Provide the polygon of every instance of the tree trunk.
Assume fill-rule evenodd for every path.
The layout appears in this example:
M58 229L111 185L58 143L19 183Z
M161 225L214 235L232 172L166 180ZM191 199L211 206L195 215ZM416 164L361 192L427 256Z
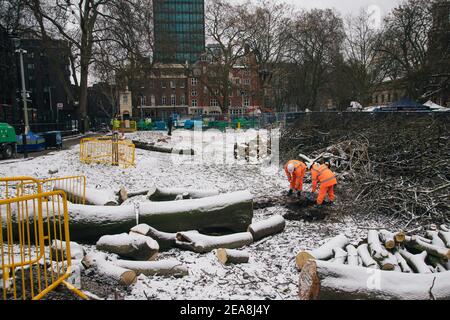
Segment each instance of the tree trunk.
M446 246L446 245L442 239L440 238L439 233L438 231L428 231L427 230L426 235L427 238L432 240L432 245L445 248Z
M427 300L431 299L446 300L450 299L450 272L434 274L414 274L402 273L374 270L368 271L370 269L336 264L324 261L308 261L302 270L299 283L299 297L303 300L315 300L319 299L326 300L416 300Z
M383 242L385 247L388 249L392 249L396 246L395 235L392 233L386 230L382 230L379 232L381 241Z
M215 196L219 196L219 190L203 190L187 189L177 188L179 189L171 188L159 188L154 186L149 189L147 195L148 199L152 201L174 201L179 195L183 195L183 199L198 199Z
M113 262L117 266L134 271L138 275L142 274L146 276L153 276L176 277L180 277L187 276L189 273L187 267L182 265L181 263L175 260L159 261L136 261L118 260Z
M221 248L217 250L216 255L218 259L221 263L225 265L228 264L235 264L248 263L249 259L249 253L247 252L237 250L227 249L225 249Z
M337 248L333 249L333 251L334 255L333 262L339 264L345 264L347 260L347 255L348 255L346 251L340 248Z
M230 249L235 249L247 246L253 242L253 238L250 232L246 232L233 234L229 235L221 236L209 236L201 234L196 233L184 232L178 232L176 238L177 236L176 246L182 249L193 251L199 253L207 253L219 248Z
M402 272L406 273L410 273L414 272L412 270L405 259L403 257L397 249L396 251L395 249L394 254L401 268Z
M414 236L408 239L407 237L406 246L415 249L419 251L426 251L427 253L437 257L443 259L447 260L450 259L450 249L441 247L438 247L428 243Z
M241 232L245 232L252 221L253 213L252 195L247 190L208 198L168 202L155 202L141 203L136 213L134 205L129 205L110 207L68 204L70 236L73 241L84 243L94 243L102 236L127 232L138 223L145 223L164 232L177 232L181 230L198 230L205 234L223 234ZM17 209L12 205L13 220L17 213ZM33 212L31 203L29 213ZM43 215L46 214L44 205ZM6 235L6 229L3 225L4 230Z
M444 225L442 226L441 227L441 231L439 231L439 235L449 249L450 247L450 232L448 228Z
M58 253L58 261L62 261L60 259L67 260L67 245L65 241L57 240L52 240L51 249L52 247L52 254L53 260L55 260L56 254L57 251ZM71 241L70 244L70 253L71 259L80 260L86 255L85 251L83 247L77 243ZM62 252L62 256L61 258L61 254Z
M161 251L170 249L175 247L176 241L176 233L168 233L159 231L152 227L145 224L141 224L130 229L130 233L135 233L150 237L158 242ZM182 231L185 232L194 233L198 233L198 231Z
M132 141L136 148L138 149L155 152L171 154L186 155L195 155L195 151L192 149L181 149L173 148L158 146L144 142L136 140Z
M399 251L401 255L408 263L413 268L415 272L420 273L429 274L427 273L432 273L429 266L425 263L425 259L427 258L427 253L428 252L424 251L420 254L414 255L403 249L400 249Z
M332 239L320 247L314 250L310 251L302 251L297 254L296 258L296 262L297 268L301 270L305 264L309 259L318 260L328 260L334 256L333 249L338 248L345 248L349 244L349 240L345 235L341 234Z
M356 248L352 245L349 245L345 247L348 255L347 258L347 264L353 266L357 266L359 265L359 261L358 260L359 256Z
M107 261L107 256L103 253L95 252L97 253L91 253L85 256L82 262L86 268L95 268L100 275L106 276L117 280L120 284L128 286L136 282L136 273L128 269L123 268L116 265L110 261Z
M371 255L376 261L380 262L387 258L388 258L389 255L387 250L382 246L380 241L379 234L376 230L370 230L368 233L368 240L367 238L369 251Z
M367 244L361 244L357 249L359 255L361 259L364 266L368 268L376 269L380 269L379 265L378 264L372 257L370 254L369 249Z
M107 252L116 254L122 257L140 261L146 261L155 260L159 251L159 246L157 242L151 238L146 236L133 233L128 234L124 233L117 235L107 235L100 238L96 245L97 250L105 251Z
M277 234L281 232L285 229L286 224L285 220L282 216L278 215L270 218L266 220L254 223L249 226L247 231L251 233L253 237L254 241L258 241L266 237Z
M112 190L100 190L86 187L85 193L82 192L81 188L71 188L71 186L62 182L56 182L53 188L54 191L63 191L66 193L68 201L76 203L81 201L78 201L84 197L85 197L85 205L104 206L118 206L119 204L117 200L115 192Z

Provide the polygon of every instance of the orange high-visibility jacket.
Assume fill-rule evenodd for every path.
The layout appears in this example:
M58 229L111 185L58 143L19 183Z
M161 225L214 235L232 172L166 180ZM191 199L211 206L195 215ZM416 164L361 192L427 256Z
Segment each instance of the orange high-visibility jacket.
M322 165L315 164L311 167L312 185L312 192L315 192L317 189L317 184L319 183L324 186L328 187L336 185L337 183L336 175L324 164Z
M290 160L285 166L285 171L287 176L290 183L290 188L292 189L299 190L299 189L303 184L303 180L306 173L307 168L306 164L301 161L297 160ZM289 164L293 164L295 169L291 176L291 174L288 170L288 168Z

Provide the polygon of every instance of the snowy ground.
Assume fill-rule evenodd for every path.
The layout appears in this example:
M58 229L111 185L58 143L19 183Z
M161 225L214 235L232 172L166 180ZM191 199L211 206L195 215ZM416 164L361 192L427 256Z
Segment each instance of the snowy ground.
M201 255L176 249L160 254L159 259L176 258L189 267L190 275L181 279L140 276L137 283L127 292L126 299L290 299L297 299L298 272L295 266L295 255L299 250L313 248L339 233L345 233L353 240L367 233L367 226L378 226L377 221L364 221L359 217L334 217L321 222L289 221L284 233L265 239L246 248L251 254L250 263L236 266L222 266L213 253ZM276 170L264 168L257 164L249 164L244 161L223 163L215 148L204 148L206 157L196 158L136 150L136 167L124 169L102 165L87 165L79 162L79 150L77 146L70 150L52 153L29 161L23 161L0 163L0 176L32 176L42 178L73 175L85 175L89 187L118 190L123 186L130 191L144 189L153 182L162 187L180 187L206 189L218 189L222 192L227 192L248 189L258 198L280 194L289 187L281 167ZM254 211L254 221L258 221L276 214L284 214L286 209L277 207ZM166 135L155 133L134 134L133 139L152 141L167 139ZM208 143L204 142L203 147L211 144L211 140L217 145L230 145L222 142L223 135L206 135ZM49 174L49 170L58 171L55 175Z

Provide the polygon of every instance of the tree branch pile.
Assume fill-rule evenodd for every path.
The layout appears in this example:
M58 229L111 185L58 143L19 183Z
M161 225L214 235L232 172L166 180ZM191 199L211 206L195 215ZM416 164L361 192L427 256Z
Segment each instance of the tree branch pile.
M406 223L405 228L412 223L450 222L450 152L449 115L367 114L324 114L308 115L283 132L281 144L281 152L283 161L298 158L300 153L315 158L319 156L331 158L334 170L338 173L339 187L347 190L342 193L342 211L351 213L384 214L394 219L400 219Z

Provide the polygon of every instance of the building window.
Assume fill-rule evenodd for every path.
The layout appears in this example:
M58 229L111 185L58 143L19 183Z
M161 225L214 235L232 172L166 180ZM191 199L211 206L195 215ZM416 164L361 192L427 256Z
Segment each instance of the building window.
M196 90L192 90L191 92L191 96L196 97L197 95L197 91Z
M123 104L128 104L128 95L123 95L122 102L123 100Z
M197 107L197 100L195 99L193 99L191 105L192 103L192 107Z
M180 103L181 105L185 105L185 97L183 94L180 98Z
M217 107L219 106L218 101L217 99L211 99L210 104L211 107Z
M166 105L166 98L167 97L163 96L161 102L162 100L162 105Z
M172 89L176 88L176 84L175 81L170 81L170 85Z
M245 70L244 72L244 76L250 76L250 71L249 70Z
M198 83L198 79L196 78L191 78L191 84L192 86L196 86Z
M33 64L28 64L28 69L30 70L34 70L35 69L35 65Z
M155 106L156 102L155 97L153 94L151 97L151 105L154 106Z
M177 96L173 95L171 97L171 105L174 106L176 105L176 97Z
M166 88L166 83L163 81L161 81L161 86L162 88Z
M239 78L237 79L236 80L236 85L240 85L240 83L241 83Z
M250 105L250 99L249 98L245 98L244 101L244 107L249 107Z
M184 81L180 81L180 88L185 88L185 84Z
M250 85L250 79L244 79L244 85Z

